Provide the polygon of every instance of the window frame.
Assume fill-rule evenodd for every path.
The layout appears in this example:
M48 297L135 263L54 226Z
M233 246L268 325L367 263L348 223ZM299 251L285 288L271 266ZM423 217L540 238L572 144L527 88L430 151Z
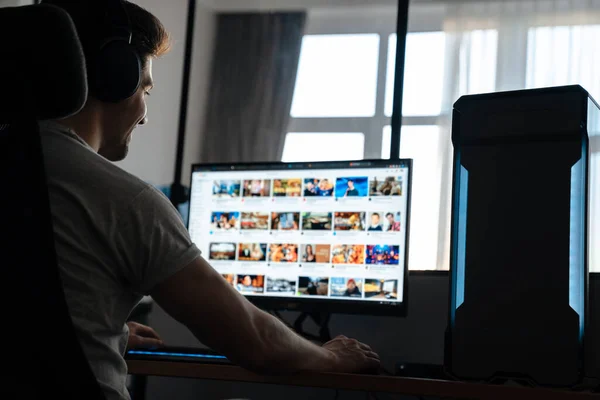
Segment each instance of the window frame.
M372 34L378 34L380 38L375 115L371 117L325 117L313 118L307 117L295 118L291 116L287 133L333 133L362 132L365 136L363 159L380 159L382 155L384 128L392 125L392 117L385 114L386 89L389 39L392 34L397 34L397 7L385 6L368 7L342 11L340 9L318 10L309 12L305 35ZM445 7L438 5L410 5L408 33L443 32L443 26ZM428 116L402 116L402 127L440 125L440 115L430 115ZM418 267L410 271L424 271L439 270L440 261L438 256L435 265ZM444 228L443 210L440 210L439 228ZM442 194L442 200L450 195ZM444 244L440 240L439 249Z
M333 133L362 132L365 136L364 159L380 159L383 140L383 131L385 126L391 125L391 117L385 115L385 103L389 38L391 34L396 34L397 12L397 6L376 6L367 8L359 7L342 10L338 8L313 10L309 12L305 35L364 34L378 34L380 38L375 115L373 117L295 118L291 116L287 132L292 133ZM421 5L410 5L408 33L417 33L443 31L444 6ZM411 125L439 125L439 114L430 116L402 116L402 126Z

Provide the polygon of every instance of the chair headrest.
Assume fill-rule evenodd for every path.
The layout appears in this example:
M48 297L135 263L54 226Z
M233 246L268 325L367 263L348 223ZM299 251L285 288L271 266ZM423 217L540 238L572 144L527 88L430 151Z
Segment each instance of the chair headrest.
M0 8L0 38L2 38L2 56L0 60L0 124L13 122L24 117L34 118L40 120L65 118L78 112L85 104L87 96L87 80L84 55L73 22L67 13L56 6L42 4L27 6Z

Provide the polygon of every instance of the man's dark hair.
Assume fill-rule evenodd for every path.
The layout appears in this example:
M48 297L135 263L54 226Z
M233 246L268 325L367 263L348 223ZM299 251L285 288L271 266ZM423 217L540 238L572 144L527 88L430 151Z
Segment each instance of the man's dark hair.
M170 39L169 34L158 18L143 8L126 0L121 0L129 18L132 32L132 38L131 43L143 63L150 57L158 57L168 52L170 48ZM107 38L102 37L105 22L103 16L105 12L105 1L65 0L43 0L41 4L50 4L64 9L70 16L74 23L87 60L89 60L98 49L99 42Z
M394 217L393 213L389 212L386 214L386 218L387 217L391 216Z
M377 216L379 218L380 217L379 213L375 212L376 213L372 213L372 216Z

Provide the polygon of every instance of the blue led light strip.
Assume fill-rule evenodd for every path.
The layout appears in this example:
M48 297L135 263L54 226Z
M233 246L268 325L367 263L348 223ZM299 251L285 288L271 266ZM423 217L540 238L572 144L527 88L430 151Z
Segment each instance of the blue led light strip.
M134 350L130 350L127 354L149 355L162 356L185 357L205 358L208 359L226 359L226 357L219 355L197 354L182 353L164 352L156 352L146 351Z
M465 287L465 274L466 252L467 211L468 203L468 193L469 175L468 170L461 166L460 191L460 196L458 216L457 260L456 265L456 310L464 303Z
M467 220L468 189L469 177L468 170L462 166L460 159L460 153L455 160L455 179L454 207L456 207L453 223L453 257L451 262L452 282L451 306L450 315L450 323L454 326L456 315L456 310L464 303L465 283L466 240Z
M583 338L585 327L585 317L584 313L585 301L585 235L585 211L586 205L585 200L586 164L587 149L584 144L584 151L581 159L572 167L571 176L571 183L570 250L569 303L571 307L579 316L580 342Z

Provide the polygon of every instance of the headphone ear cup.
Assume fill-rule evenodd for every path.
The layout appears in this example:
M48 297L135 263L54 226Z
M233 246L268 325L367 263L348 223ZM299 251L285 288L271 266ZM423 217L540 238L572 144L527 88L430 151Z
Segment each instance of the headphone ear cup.
M100 100L108 102L118 102L132 96L137 90L140 84L142 63L137 53L126 40L113 40L104 45L100 51L93 65L93 70L90 78L91 93Z

